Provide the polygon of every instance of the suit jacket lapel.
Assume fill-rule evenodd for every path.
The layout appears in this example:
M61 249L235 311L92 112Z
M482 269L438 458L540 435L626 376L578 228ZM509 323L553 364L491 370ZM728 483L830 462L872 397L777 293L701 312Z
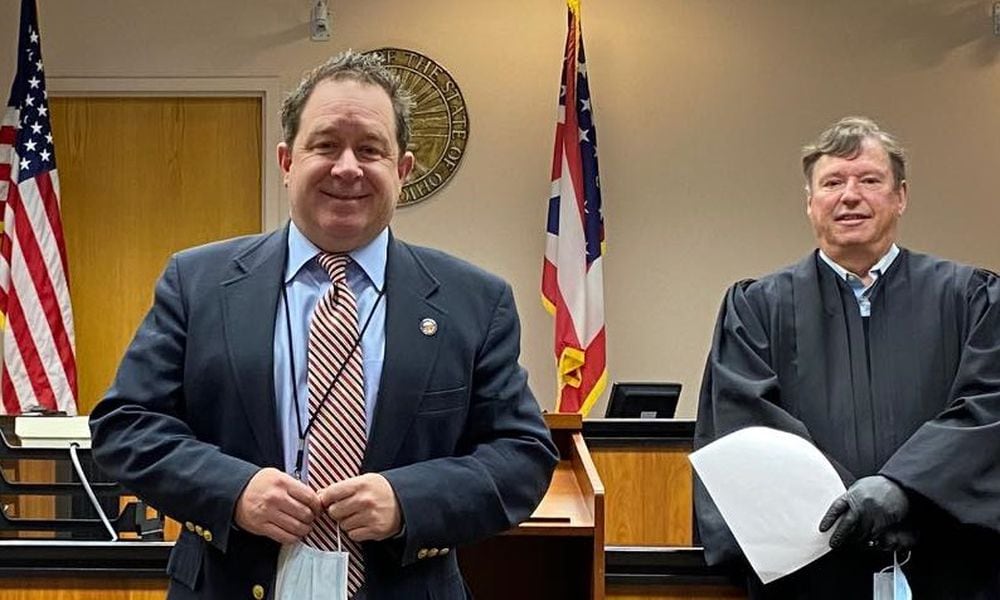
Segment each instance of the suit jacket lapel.
M233 276L223 282L223 331L238 394L241 400L251 429L259 447L266 466L284 468L276 412L273 365L274 321L287 252L287 227L260 238L260 242L235 257L232 264Z
M362 472L383 470L392 464L418 408L442 339L447 332L446 311L433 303L431 297L440 285L407 245L390 236L387 258L385 290L386 294L386 348L381 380L371 431L362 468ZM439 326L435 335L426 335L421 332L420 322L426 318L433 318Z

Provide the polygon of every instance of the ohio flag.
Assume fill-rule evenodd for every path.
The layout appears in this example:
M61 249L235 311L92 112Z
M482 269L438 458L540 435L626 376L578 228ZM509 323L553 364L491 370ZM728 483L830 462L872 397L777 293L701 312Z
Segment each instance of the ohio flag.
M558 412L588 412L605 387L607 378L602 266L604 249L604 227L601 208L596 139L580 21L580 0L568 0L568 28L562 75L552 172L552 192L549 201L545 257L542 282L543 303L555 317L555 356L557 364L558 395L557 408Z

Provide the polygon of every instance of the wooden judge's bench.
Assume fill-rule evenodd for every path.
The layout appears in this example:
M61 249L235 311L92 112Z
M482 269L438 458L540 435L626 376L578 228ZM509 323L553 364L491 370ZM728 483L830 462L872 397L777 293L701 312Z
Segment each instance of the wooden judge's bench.
M696 544L693 511L693 473L687 457L693 446L694 421L687 419L594 419L584 421L581 429L605 490L605 547L606 597L610 600L680 600L740 599L747 597L743 581L738 574L706 565L701 547Z
M578 415L545 415L561 455L547 495L529 520L509 532L460 550L459 560L475 599L660 600L746 597L730 574L706 567L699 548L692 546L691 475L686 458L694 425L687 421L582 420ZM102 539L103 524L92 518L78 518L87 501L78 488L78 478L66 467L66 451L20 448L9 420L0 420L3 514L0 518L0 600L161 600L168 586L164 570L178 525L170 520L162 530L149 516L149 508L117 499L122 492L111 482L94 482L94 493L104 503L113 503L112 526L122 533L119 542L88 541L55 522L67 513L89 540ZM90 458L81 452L84 469Z

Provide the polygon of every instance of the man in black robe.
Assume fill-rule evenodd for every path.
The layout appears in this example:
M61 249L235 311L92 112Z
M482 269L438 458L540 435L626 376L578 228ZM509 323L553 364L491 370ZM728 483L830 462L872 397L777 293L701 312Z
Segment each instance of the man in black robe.
M915 599L1000 599L1000 277L994 273L897 247L897 224L907 205L904 153L896 141L868 118L844 118L802 151L807 186L807 212L820 247L798 263L756 280L739 281L727 291L718 319L702 385L695 442L697 448L745 426L767 426L805 437L831 460L849 491L829 509L822 529L834 529L830 553L805 568L765 586L748 570L750 598L872 598L872 573L892 564L894 550L911 557L903 567ZM700 481L696 488L696 511L708 563L747 562Z

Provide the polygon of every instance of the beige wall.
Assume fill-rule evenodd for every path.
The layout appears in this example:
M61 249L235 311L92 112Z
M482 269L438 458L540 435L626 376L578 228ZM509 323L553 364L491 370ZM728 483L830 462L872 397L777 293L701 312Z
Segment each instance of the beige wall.
M685 384L681 412L693 416L702 366L721 293L732 280L766 272L796 259L811 248L797 163L798 148L832 120L846 113L870 114L901 137L912 155L910 208L904 220L903 243L915 248L1000 269L1000 207L994 190L1000 155L1000 39L992 36L989 0L584 0L584 26L599 137L608 247L605 269L610 372L618 380L679 380ZM49 77L277 77L284 92L305 68L344 48L403 47L423 52L447 67L461 86L469 107L471 132L466 158L452 182L433 199L398 213L393 227L401 237L461 254L508 278L514 285L524 325L523 358L543 406L552 406L551 320L540 306L538 290L558 78L565 31L565 7L559 0L453 1L331 0L333 39L327 43L308 42L308 1L176 0L169 2L39 0L46 66ZM17 0L0 0L0 85L11 78Z

